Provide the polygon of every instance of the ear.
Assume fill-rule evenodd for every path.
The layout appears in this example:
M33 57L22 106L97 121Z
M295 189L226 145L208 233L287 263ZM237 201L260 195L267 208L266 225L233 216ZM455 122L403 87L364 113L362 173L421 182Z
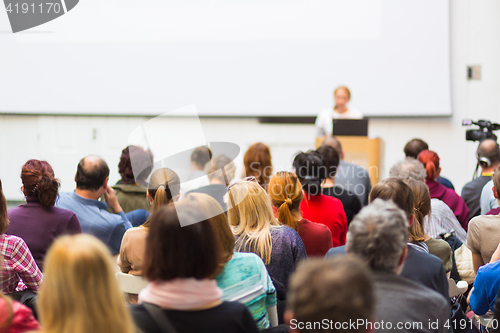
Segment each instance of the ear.
M492 189L495 199L499 200L497 199L499 199L498 196L498 195L495 189L495 186L493 186ZM24 192L24 188L23 186L23 190Z
M284 321L285 323L288 327L290 333L299 333L300 331L298 330L296 321L294 319L293 311L289 310L287 310L284 314Z
M406 246L405 248L404 248L398 263L398 267L401 267L403 265L406 258L407 257L408 249Z
M75 183L77 181L76 178L77 180L77 175L75 173L74 179Z
M344 150L342 150L340 158L340 160L344 160L345 154Z
M149 202L153 202L153 199L150 194L148 190L146 193L147 193L147 197L149 201Z
M411 226L414 222L415 218L416 217L412 214L409 219L409 226Z
M26 196L24 184L21 188L22 191L25 196Z
M103 188L106 189L108 185L107 185L109 180L109 176L108 178L107 176L103 183Z
M438 178L440 176L441 168L440 166L437 171Z

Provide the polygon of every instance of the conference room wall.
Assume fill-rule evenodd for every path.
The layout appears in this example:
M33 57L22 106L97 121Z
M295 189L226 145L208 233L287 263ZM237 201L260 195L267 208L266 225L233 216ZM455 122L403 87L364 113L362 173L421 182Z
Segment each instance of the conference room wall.
M437 151L441 157L442 174L451 180L459 192L464 184L471 179L475 166L475 151L477 143L465 142L465 129L461 125L462 119L467 118L500 121L500 44L500 2L493 0L452 0L451 5L451 72L453 117L431 118L374 118L370 120L369 136L382 138L384 142L383 166L380 171L382 178L387 176L390 166L403 157L403 145L411 138L420 137L426 140L433 150ZM83 155L98 154L106 159L111 169L110 182L115 183L119 178L117 168L120 152L127 145L129 132L149 119L145 117L48 116L10 115L0 115L0 177L4 184L4 189L9 200L21 199L20 168L28 158L47 159L54 167L57 177L62 180L62 191L71 191L74 187L74 175L78 161ZM243 151L235 161L241 168L243 153L250 144L261 140L271 146L276 171L290 168L292 157L297 151L313 148L316 131L313 125L294 125L260 124L254 118L203 118L202 123L207 141L229 141L238 144ZM482 68L482 79L477 81L466 81L466 65L480 64ZM180 119L173 119L165 126L186 127ZM389 98L392 92L376 87ZM415 98L426 99L416 91Z

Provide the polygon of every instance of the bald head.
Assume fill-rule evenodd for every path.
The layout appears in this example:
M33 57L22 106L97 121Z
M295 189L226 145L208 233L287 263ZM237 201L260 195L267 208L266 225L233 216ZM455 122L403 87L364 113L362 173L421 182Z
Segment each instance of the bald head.
M334 136L330 136L332 135L326 137L322 144L324 146L329 146L335 149L339 155L342 160L343 155L342 152L342 146L340 141Z
M489 159L491 163L490 167L494 167L496 168L500 163L500 152L499 147L496 141L492 139L484 139L479 145L477 151L477 156L480 160L480 158L485 158Z
M101 158L97 156L88 156L82 159L81 159L78 165L75 179L77 184L77 189L84 190L98 191L104 184L109 175L109 168L106 162Z

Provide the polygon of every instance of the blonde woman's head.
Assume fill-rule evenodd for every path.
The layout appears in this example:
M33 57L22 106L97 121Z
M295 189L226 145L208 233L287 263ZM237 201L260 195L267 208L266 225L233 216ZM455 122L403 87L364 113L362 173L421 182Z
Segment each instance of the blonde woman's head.
M132 320L126 308L124 300L119 290L114 274L114 266L110 252L104 244L96 238L90 235L81 234L73 236L64 236L57 239L51 247L46 257L44 267L44 282L41 288L39 298L39 308L41 322L44 328L44 333L73 333L104 332L109 333L134 332Z

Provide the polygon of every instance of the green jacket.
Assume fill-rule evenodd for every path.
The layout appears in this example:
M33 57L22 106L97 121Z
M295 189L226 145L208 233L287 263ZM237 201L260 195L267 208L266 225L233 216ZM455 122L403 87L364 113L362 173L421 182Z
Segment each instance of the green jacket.
M136 185L124 184L118 184L111 187L115 190L116 196L120 205L125 213L138 209L142 209L146 210L150 213L150 206L147 197L147 188Z

